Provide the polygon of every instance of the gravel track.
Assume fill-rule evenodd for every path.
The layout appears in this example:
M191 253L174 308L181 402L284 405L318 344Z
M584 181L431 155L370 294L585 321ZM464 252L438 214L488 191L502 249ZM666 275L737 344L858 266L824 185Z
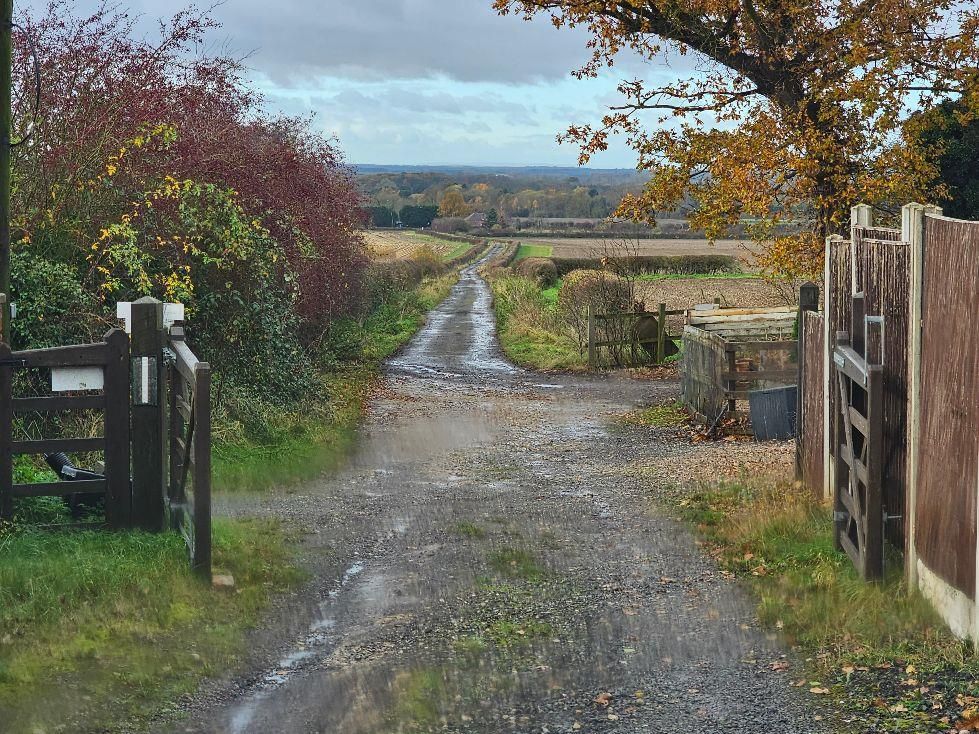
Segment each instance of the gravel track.
M750 600L707 559L687 529L656 509L658 491L667 497L685 479L664 469L677 457L682 471L699 448L667 429L632 429L613 424L613 418L635 407L674 398L677 382L533 375L506 364L496 346L489 291L472 267L408 348L393 361L372 403L357 451L340 472L284 493L225 497L219 511L234 515L275 515L304 530L303 556L314 577L304 592L282 602L255 639L250 671L206 686L172 719L159 722L158 731L211 732L341 732L348 734L411 732L732 732L780 734L823 731L803 694L788 685L794 671L771 670L785 653L777 639L757 628ZM752 448L713 448L720 463L760 459Z

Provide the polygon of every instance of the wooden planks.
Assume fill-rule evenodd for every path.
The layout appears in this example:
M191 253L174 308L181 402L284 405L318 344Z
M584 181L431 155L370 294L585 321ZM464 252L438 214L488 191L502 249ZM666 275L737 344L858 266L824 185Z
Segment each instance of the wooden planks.
M800 329L803 353L800 361L804 366L800 391L801 410L799 430L799 469L802 481L818 497L823 496L824 478L823 441L824 421L823 385L824 381L824 314L808 311L804 313Z
M683 332L684 349L680 372L683 401L690 407L708 420L715 420L726 408L725 390L722 381L722 373L727 370L726 345L721 337L688 325Z
M977 474L979 470L976 443L979 432L979 331L964 327L975 318L975 295L979 288L979 224L929 216L925 218L925 240L922 291L922 318L920 371L920 420L918 432L915 510L915 546L920 557L933 572L971 598L976 599Z

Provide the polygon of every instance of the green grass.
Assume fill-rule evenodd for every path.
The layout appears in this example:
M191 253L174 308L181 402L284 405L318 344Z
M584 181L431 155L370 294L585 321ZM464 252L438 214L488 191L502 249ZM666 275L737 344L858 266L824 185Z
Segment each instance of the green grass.
M487 534L484 528L471 522L459 522L452 527L452 531L459 536L472 539L481 539L485 538Z
M800 645L816 662L816 672L824 675L845 665L872 666L900 661L924 671L947 666L959 666L967 662L967 647L949 633L925 599L905 586L899 566L894 562L884 582L872 584L861 582L847 557L833 548L831 511L791 485L759 486L735 482L705 489L680 502L683 516L695 524L716 549L725 568L750 581L758 599L758 613L762 623L781 630L791 643Z
M541 580L545 576L545 572L531 553L523 549L513 548L502 548L493 552L488 559L490 568L503 576L532 582Z
M288 539L276 522L256 521L217 521L214 532L215 571L235 575L235 591L217 591L190 574L183 539L176 534L37 531L27 528L0 533L0 710L4 710L4 725L8 731L54 731L58 726L74 732L113 731L128 719L146 720L163 702L194 690L201 677L221 672L240 658L245 631L257 622L271 595L293 587L301 581Z
M472 246L472 244L467 242L460 242L451 250L441 255L442 260L448 261L461 256L467 252Z
M621 418L621 422L630 425L645 427L675 427L681 425L688 416L680 400L667 402L643 408L628 413Z
M587 369L587 359L577 342L567 330L560 327L555 311L559 286L543 290L529 279L513 276L493 278L490 284L493 291L498 333L501 346L508 358L520 365L542 371L571 371Z
M553 246L541 244L521 244L518 248L514 261L532 257L549 258L553 256Z

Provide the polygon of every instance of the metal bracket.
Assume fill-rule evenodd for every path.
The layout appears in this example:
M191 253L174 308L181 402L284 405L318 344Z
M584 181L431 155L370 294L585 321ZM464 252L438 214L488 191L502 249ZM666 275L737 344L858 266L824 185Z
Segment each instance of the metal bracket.
M132 405L137 406L144 405L158 405L158 380L157 357L132 357L131 384Z
M885 318L882 314L878 316L865 316L864 321L864 344L869 344L869 325L874 324L879 325L880 331L880 358L879 365L884 366L885 325Z
M839 523L848 521L850 517L849 513L845 511L834 511L834 522Z

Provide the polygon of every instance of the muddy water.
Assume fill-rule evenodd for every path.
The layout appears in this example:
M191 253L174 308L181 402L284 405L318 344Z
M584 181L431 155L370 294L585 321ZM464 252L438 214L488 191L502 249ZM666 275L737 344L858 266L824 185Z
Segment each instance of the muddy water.
M756 628L750 602L707 561L688 532L654 509L651 487L627 468L642 457L685 450L669 432L631 432L610 428L610 418L638 404L671 397L675 383L537 376L508 365L496 345L490 292L471 268L407 349L391 363L355 455L345 470L290 493L225 507L228 512L277 514L309 531L305 554L317 581L257 638L267 653L253 671L202 694L182 721L162 725L161 731L214 732L341 732L348 734L404 732L813 732L818 723L771 663L782 655L778 642Z

